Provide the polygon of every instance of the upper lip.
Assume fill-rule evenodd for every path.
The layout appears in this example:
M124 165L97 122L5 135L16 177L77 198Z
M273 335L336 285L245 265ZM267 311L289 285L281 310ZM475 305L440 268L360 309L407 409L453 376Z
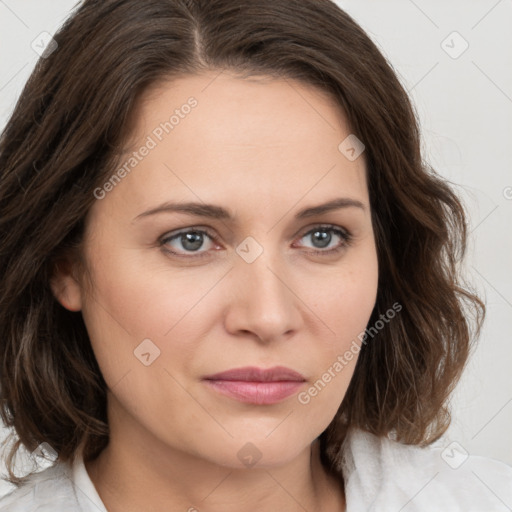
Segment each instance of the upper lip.
M243 367L233 369L207 376L203 379L210 380L242 381L255 382L295 381L305 381L305 378L299 373L289 368L282 366L276 366L271 368L266 369L255 367Z

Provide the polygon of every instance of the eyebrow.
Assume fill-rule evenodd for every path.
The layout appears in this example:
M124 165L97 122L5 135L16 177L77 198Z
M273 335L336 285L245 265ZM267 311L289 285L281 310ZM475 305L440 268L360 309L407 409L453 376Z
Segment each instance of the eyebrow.
M134 221L150 216L161 213L170 213L174 212L183 213L200 217L229 221L234 222L235 218L229 211L222 207L217 205L202 203L191 202L181 203L166 202L156 207L141 213L134 218ZM358 200L350 198L338 198L319 205L306 208L298 212L294 217L298 220L318 215L340 209L354 207L366 211L364 204Z

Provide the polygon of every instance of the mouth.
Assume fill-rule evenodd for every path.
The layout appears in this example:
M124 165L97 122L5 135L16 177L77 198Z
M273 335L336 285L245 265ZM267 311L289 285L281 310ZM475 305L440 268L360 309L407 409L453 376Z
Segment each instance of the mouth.
M278 403L296 393L304 384L306 380L300 373L285 367L280 366L268 369L262 369L255 367L247 367L234 369L208 376L203 379L206 385L217 392L241 402L262 405Z

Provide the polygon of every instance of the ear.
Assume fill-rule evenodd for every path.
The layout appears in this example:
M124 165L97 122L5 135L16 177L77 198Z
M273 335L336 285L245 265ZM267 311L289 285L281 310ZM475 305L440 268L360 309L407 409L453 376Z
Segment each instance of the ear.
M82 301L81 286L78 280L76 270L76 266L70 257L67 256L60 259L54 263L53 274L50 280L50 285L53 293L58 302L65 308L70 311L76 312L81 310L82 306Z

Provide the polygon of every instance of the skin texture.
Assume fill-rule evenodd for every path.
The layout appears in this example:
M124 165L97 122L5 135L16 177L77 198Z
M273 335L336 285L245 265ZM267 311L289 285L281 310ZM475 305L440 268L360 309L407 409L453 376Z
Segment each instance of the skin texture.
M199 102L124 179L95 204L88 214L84 244L84 256L90 279L79 273L73 263L60 270L53 283L54 293L65 308L82 312L97 360L108 387L108 415L111 434L110 445L86 468L109 512L181 510L263 511L342 510L344 501L341 486L320 464L317 438L332 420L346 392L357 358L352 359L309 403L301 405L296 394L274 405L245 404L209 389L201 379L209 374L248 365L267 368L282 364L299 372L307 379L300 391L310 388L365 329L376 300L378 269L363 155L351 162L337 148L350 133L339 107L322 92L294 81L264 77L242 79L225 71L184 77L149 89L138 106L131 150L139 148L156 127L192 96ZM135 218L167 201L215 203L231 211L236 222L168 212ZM365 208L348 207L302 219L294 219L297 211L345 196L360 201ZM160 246L159 239L185 229L209 229L215 240L205 235L196 252L179 237ZM350 245L332 231L329 244L308 232L320 224L331 224L352 233ZM161 352L147 367L133 354L144 339L149 339ZM250 468L236 455L248 442L259 462ZM240 245L253 254L258 246L264 251L250 264L235 251ZM341 251L328 255L311 253L341 246ZM251 236L258 245L241 244ZM172 257L164 248L185 255ZM149 344L152 360L156 349Z

